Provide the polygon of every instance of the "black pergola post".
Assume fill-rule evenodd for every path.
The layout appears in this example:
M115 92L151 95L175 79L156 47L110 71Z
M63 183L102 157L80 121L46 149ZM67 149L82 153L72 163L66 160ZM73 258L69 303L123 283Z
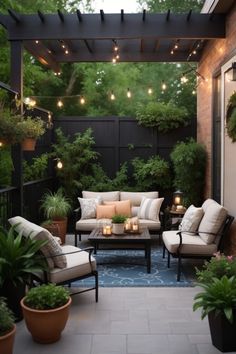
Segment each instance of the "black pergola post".
M20 101L20 111L19 113L23 114L23 50L22 41L10 41L11 48L11 52L10 56L11 60L10 63L11 67L10 74L10 81L11 89L18 92L18 98ZM14 199L13 211L13 215L23 215L23 170L22 166L23 156L22 150L20 144L13 146L12 151L12 157L14 166L13 179L13 186L17 188L16 195Z

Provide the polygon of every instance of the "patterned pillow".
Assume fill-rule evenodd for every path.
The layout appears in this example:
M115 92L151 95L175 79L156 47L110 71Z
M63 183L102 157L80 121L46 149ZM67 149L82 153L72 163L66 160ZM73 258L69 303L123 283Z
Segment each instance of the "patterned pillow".
M186 211L182 220L179 226L179 230L181 230L185 232L189 232L194 233L198 230L199 225L204 214L203 208L198 208L193 205L191 205Z
M67 265L67 261L65 255L62 254L62 249L58 243L54 238L49 231L35 224L30 222L22 217L17 216L8 220L11 225L20 224L16 227L17 232L21 232L25 237L29 237L34 238L40 240L48 240L48 243L42 247L41 246L41 251L45 256L48 263L50 269L56 267L61 268L65 268Z
M138 213L138 218L143 219L153 220L159 222L159 214L161 205L164 199L164 198L151 199L149 198L143 197L141 203Z
M78 198L81 208L81 219L87 219L96 218L96 207L102 203L102 198L100 197L96 197L98 198Z

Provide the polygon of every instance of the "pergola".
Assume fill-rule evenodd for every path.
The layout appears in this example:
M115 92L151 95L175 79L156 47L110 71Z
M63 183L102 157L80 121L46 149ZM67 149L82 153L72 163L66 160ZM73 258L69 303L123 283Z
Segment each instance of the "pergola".
M10 60L11 65L10 76L10 88L13 92L17 92L22 103L23 93L23 47L27 50L45 66L52 69L56 74L60 73L60 62L111 62L114 55L115 47L119 47L119 62L197 62L201 59L202 50L209 40L217 38L225 38L225 15L216 12L209 14L193 13L192 10L184 14L174 14L170 12L152 14L145 11L137 14L126 14L123 9L119 14L107 14L102 10L97 14L83 14L78 10L74 13L63 13L59 10L54 14L45 14L40 11L35 14L19 14L12 10L8 10L8 15L0 14L0 22L7 31L11 49ZM22 178L16 183L20 189L20 210L22 210L23 193L22 189ZM14 167L22 176L20 159L17 159L19 164Z

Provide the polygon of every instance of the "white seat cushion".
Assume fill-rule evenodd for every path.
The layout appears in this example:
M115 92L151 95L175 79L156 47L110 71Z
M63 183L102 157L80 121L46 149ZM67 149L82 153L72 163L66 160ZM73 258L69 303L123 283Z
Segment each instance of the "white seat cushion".
M81 231L91 231L95 228L97 227L101 227L104 220L91 219L87 219L85 220L80 220L76 222L76 230ZM150 230L159 230L161 226L161 225L160 221L156 221L143 219L139 219L139 223L140 227L146 227Z
M145 197L149 198L154 199L158 198L158 193L157 191L149 192L129 192L121 191L120 194L120 200L130 200L132 206L140 206L141 202L143 197Z
M145 227L149 229L150 230L159 230L161 226L161 225L160 221L156 221L144 219L139 219L139 224L140 228Z
M181 254L190 255L205 255L210 256L214 254L217 250L217 245L214 243L208 245L208 244L203 241L201 237L196 235L197 236L189 235L191 234L182 233L182 239ZM178 231L167 231L163 232L162 237L164 243L167 249L170 253L177 253L177 251L179 244L180 238L177 234Z
M221 228L227 216L227 210L222 206L213 200L208 200L204 202L202 207L206 210L205 211L204 215L200 223L198 231L200 236L205 243L210 244L215 240L217 234Z
M81 249L70 245L69 245L62 245L62 251L65 255L67 261L67 265L64 269L55 268L49 272L48 277L49 275L49 281L55 283L59 283L88 274L91 272L91 267L89 261L89 253L85 251L75 253L67 254L65 253L75 252ZM96 262L95 258L91 255L92 266L92 270L96 270Z

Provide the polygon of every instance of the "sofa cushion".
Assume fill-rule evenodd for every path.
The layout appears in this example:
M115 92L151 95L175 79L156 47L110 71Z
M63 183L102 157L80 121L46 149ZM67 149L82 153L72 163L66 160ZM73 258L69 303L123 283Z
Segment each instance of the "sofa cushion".
M196 235L195 237L189 234L183 232L182 235L182 239L181 254L194 255L203 255L210 256L217 252L217 245L213 243L208 245L205 243L201 237ZM176 254L179 244L180 239L178 234L177 236L177 231L164 231L162 235L162 238L165 245L167 249L170 253Z
M81 219L85 219L96 218L96 206L102 203L102 199L99 195L97 198L78 198L81 208Z
M120 193L119 191L101 192L86 191L82 191L82 194L83 198L96 198L100 196L101 196L103 202L104 201L118 201L119 199Z
M138 213L138 217L142 219L146 219L150 220L159 221L159 214L161 205L164 199L164 198L151 199L149 198L143 197Z
M210 201L206 202L205 203L205 207L203 203L203 205L205 212L199 226L198 232L200 236L205 243L210 244L214 241L225 220L227 216L227 210L222 206L213 200Z
M102 219L107 218L105 219L110 219L114 216L116 212L115 205L97 205L97 212L96 210L97 219Z
M119 214L124 215L128 217L131 217L131 205L130 200L126 200L122 201L104 201L104 205L115 205L115 210L116 214Z
M138 213L140 206L132 206L131 209L131 216L134 217L138 216Z
M196 233L196 232L198 229L199 225L204 213L203 210L203 208L197 208L193 205L191 205L186 211L181 222L179 226L179 230L183 230L185 232L191 232Z
M101 228L102 226L102 220L96 219L87 219L85 220L78 220L76 223L76 230L83 232L84 231L86 232L91 231L95 228ZM161 226L161 225L160 221L156 221L143 219L139 219L139 224L140 228L145 227L146 227L150 230L159 230Z
M91 267L89 261L89 256L88 252L84 251L75 253L71 253L80 250L79 248L69 245L62 245L62 251L65 255L67 261L67 265L64 269L54 268L48 275L49 281L54 283L58 283L82 276L91 273ZM92 255L91 258L92 270L96 270L96 261Z
M161 224L160 221L149 220L145 219L139 219L139 227L142 228L146 227L147 228L150 230L159 230L161 228Z
M153 199L158 198L158 193L157 191L149 192L129 192L121 191L120 194L120 200L130 200L132 206L140 206L142 199L145 195L145 197Z
M41 240L47 240L48 242L47 244L41 247L41 251L45 256L49 266L49 268L57 267L62 268L66 267L66 257L62 253L62 249L58 242L54 238L49 231L33 223L32 223L20 216L16 216L8 220L11 225L19 224L16 228L17 232L22 233L25 237L29 237ZM53 260L53 265L52 263Z

